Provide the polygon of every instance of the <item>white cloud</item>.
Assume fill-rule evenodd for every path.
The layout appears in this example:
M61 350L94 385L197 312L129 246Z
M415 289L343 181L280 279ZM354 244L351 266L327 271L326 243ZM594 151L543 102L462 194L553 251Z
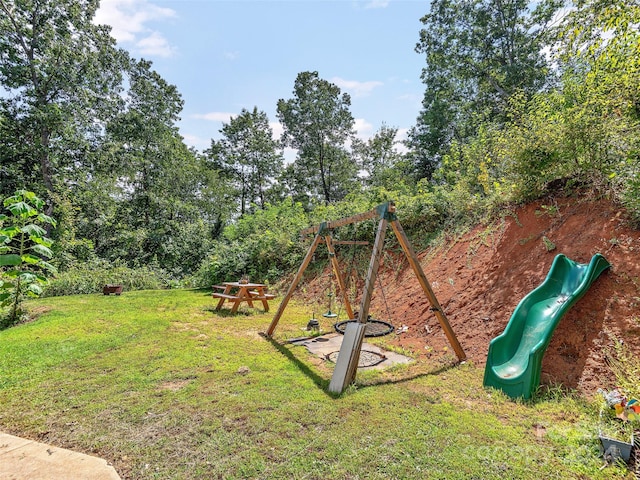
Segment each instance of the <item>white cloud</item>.
M196 114L192 115L192 118L216 122L225 122L225 123L230 121L232 117L236 117L238 114L234 113L224 112L210 112L203 114Z
M285 147L283 150L284 161L285 165L287 165L294 162L298 154L298 150L290 147ZM284 130L283 125L279 122L273 121L268 123L272 130L273 135L272 136L274 140L279 140Z
M169 8L157 6L145 0L102 0L94 20L95 24L105 24L112 27L111 35L121 44L131 44L143 54L167 57L174 55L175 50L161 33L148 27L147 23L153 21L160 21L176 17L176 12Z
M409 149L402 142L408 139L408 135L409 129L407 128L400 128L397 132L395 139L395 146L398 152L403 153L408 153Z
M362 82L350 80L346 80L339 77L334 77L329 80L342 89L347 91L351 93L356 97L361 97L370 95L374 88L384 85L379 81L372 81Z
M386 8L389 4L389 0L372 0L366 4L364 8L367 9Z
M356 136L364 140L368 139L368 138L372 137L373 133L374 133L372 124L361 118L357 118L359 119L355 119L355 124L354 126L356 130Z
M175 52L175 50L162 35L157 32L152 32L149 36L140 40L136 43L136 47L142 54L151 56L168 57L172 56Z
M228 59L229 60L236 60L239 56L239 52L235 51L231 52L228 51L223 53L224 57Z
M273 134L273 138L277 140L280 138L284 130L283 125L279 122L269 122L269 126L271 127Z
M211 138L205 139L198 136L186 133L181 133L183 137L184 141L187 145L196 149L196 150L203 151L211 146Z
M396 141L402 141L408 139L409 128L399 128L397 131L396 138L395 136Z

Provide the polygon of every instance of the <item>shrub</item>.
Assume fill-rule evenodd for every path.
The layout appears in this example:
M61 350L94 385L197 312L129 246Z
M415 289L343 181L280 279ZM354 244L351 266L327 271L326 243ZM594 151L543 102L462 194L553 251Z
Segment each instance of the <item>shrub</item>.
M122 284L125 291L168 288L174 283L164 271L146 266L131 268L118 262L112 263L105 260L95 260L88 263L77 265L59 274L47 286L44 292L44 296L57 296L79 294L88 294L101 292L105 284Z
M231 279L237 279L246 274L253 280L263 282L272 282L277 280L286 272L297 267L303 258L305 251L304 245L298 240L299 231L308 225L308 221L301 205L288 199L277 205L270 205L264 210L260 209L251 214L244 215L234 224L227 227L223 233L223 239L215 241L208 256L201 264L199 269L190 280L194 286L205 287Z
M621 198L622 202L627 209L632 222L636 227L640 227L640 158L628 161L622 172L620 183L621 183ZM637 152L635 155L640 156Z

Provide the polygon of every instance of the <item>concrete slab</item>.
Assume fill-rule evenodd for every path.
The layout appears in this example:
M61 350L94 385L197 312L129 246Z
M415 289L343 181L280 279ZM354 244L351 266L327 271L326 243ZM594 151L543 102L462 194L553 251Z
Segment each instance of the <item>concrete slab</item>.
M92 456L17 437L0 432L0 478L6 480L120 480L119 476L113 467L107 464L105 460Z
M334 357L340 349L344 335L337 333L330 333L312 338L304 338L291 341L292 344L306 347L310 353L317 355L324 358L328 356ZM384 350L377 346L370 344L365 341L362 345L362 351L370 351L384 356L384 361L372 366L358 367L359 370L378 369L383 369L395 364L407 364L413 362L412 358L393 352Z

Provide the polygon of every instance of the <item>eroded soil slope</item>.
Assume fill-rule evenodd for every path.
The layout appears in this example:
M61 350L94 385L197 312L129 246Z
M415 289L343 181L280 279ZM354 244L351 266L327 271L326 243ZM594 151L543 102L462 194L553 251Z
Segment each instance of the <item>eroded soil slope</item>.
M442 247L421 254L423 267L435 293L468 357L479 365L484 365L490 340L502 332L519 301L544 280L556 254L561 253L580 263L587 263L595 253L602 253L612 265L593 285L583 298L565 315L555 331L543 362L542 383L559 383L578 390L587 395L592 395L598 387L609 386L613 380L605 362L603 349L618 337L640 356L640 231L629 228L622 211L607 200L564 198L550 198L515 209L512 215L491 226L478 227L459 238L450 240ZM396 325L407 325L407 331L399 335L396 343L410 349L420 356L440 354L448 343L408 264L395 279L396 273L384 275L385 296ZM548 252L545 240L552 242L556 248Z
M545 279L555 255L562 253L581 263L588 263L594 254L602 253L612 265L592 286L583 298L563 317L555 331L543 362L542 384L559 383L592 397L598 387L611 387L614 380L604 358L607 348L617 337L640 356L640 231L630 228L621 209L606 199L555 197L513 209L512 214L491 225L479 226L460 237L447 239L442 246L420 253L421 265L468 358L480 366L484 366L490 340L502 332L519 301ZM388 319L397 327L407 326L406 330L390 342L410 350L420 359L454 354L431 309L430 305L406 260L385 255L386 260L381 269L381 288L376 284L371 309L374 318ZM556 246L554 250L548 251L549 241Z

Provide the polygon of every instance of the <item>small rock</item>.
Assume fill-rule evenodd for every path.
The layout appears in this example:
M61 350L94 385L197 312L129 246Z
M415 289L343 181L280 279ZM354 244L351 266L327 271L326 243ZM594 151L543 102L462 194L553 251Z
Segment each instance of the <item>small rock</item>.
M237 371L236 373L242 375L246 375L250 373L250 371L249 367L245 366L241 366Z

